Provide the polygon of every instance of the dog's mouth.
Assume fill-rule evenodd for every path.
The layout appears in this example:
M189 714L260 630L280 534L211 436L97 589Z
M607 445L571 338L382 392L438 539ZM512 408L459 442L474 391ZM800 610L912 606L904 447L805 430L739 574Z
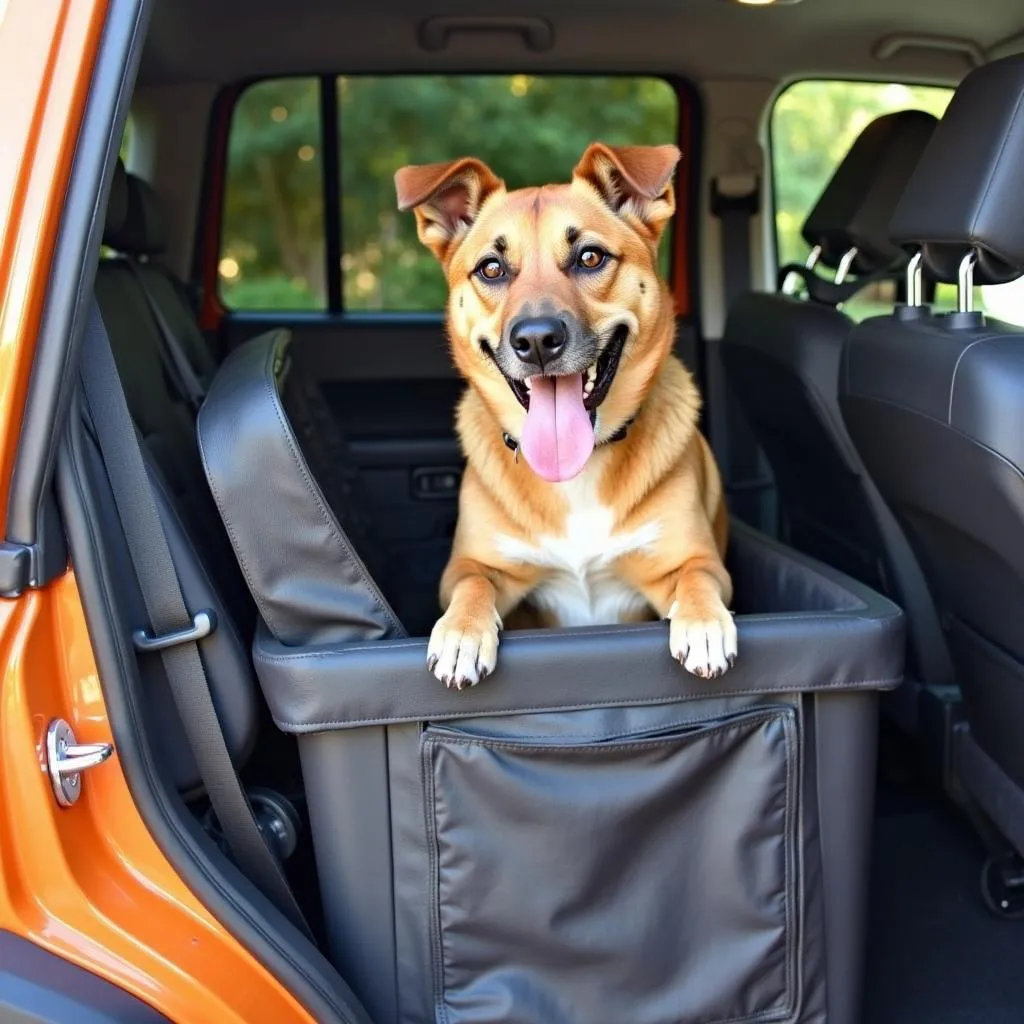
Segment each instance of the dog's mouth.
M583 405L589 415L591 423L595 422L597 410L607 396L614 381L629 332L627 325L620 325L615 330L610 341L583 374L572 375L581 377ZM508 375L494 357L493 351L487 349L517 400L529 413L532 387L536 377L518 380Z
M511 390L527 413L518 445L531 468L541 477L550 482L563 482L574 477L582 470L595 446L595 427L597 410L606 397L614 381L628 336L628 327L620 326L593 364L584 371L571 374L539 374L522 381L511 378L494 359Z

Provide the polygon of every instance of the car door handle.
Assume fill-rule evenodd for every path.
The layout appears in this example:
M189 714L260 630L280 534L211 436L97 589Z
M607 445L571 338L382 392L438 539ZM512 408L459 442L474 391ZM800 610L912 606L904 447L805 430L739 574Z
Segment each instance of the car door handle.
M430 467L412 469L412 494L415 499L426 500L450 499L458 494L461 478L461 469L456 467Z

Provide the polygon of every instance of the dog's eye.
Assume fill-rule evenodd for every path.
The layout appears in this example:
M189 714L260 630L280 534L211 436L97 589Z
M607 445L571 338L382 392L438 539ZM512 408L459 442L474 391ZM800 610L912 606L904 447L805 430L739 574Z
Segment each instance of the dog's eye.
M595 247L589 247L582 250L577 257L577 261L580 266L587 270L595 270L601 267L605 262L607 258L607 253L600 249Z
M474 272L475 274L486 281L491 282L497 281L505 276L505 269L501 262L493 257L490 257L483 260L476 268Z

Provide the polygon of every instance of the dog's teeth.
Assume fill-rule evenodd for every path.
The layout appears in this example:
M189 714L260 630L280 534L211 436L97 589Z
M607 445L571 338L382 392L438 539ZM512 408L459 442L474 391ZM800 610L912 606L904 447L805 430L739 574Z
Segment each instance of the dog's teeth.
M532 389L532 382L533 378L527 378L525 381L525 386L528 392Z
M583 393L586 397L593 393L594 385L594 381L588 381L583 388Z
M596 363L587 368L587 377L588 385L592 387L596 381L597 373L597 365Z

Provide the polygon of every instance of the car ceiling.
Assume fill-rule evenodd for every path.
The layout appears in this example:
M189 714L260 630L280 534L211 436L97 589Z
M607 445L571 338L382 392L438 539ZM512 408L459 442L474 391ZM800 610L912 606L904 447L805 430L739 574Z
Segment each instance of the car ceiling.
M509 0L499 8L485 8L476 0L454 0L431 8L415 0L378 0L360 5L339 0L156 0L140 78L143 84L194 82L224 83L267 75L340 71L521 70L643 70L684 73L696 81L713 78L761 78L775 81L820 74L943 83L956 82L975 62L1024 48L1024 8L1015 0L805 0L755 8L724 0L547 0L542 4ZM514 33L468 33L455 35L444 49L433 53L421 46L420 31L426 17L482 16L539 17L552 28L552 46L534 52ZM877 49L881 41L896 36L926 37L930 42L881 59ZM973 55L944 48L943 39L973 51Z

